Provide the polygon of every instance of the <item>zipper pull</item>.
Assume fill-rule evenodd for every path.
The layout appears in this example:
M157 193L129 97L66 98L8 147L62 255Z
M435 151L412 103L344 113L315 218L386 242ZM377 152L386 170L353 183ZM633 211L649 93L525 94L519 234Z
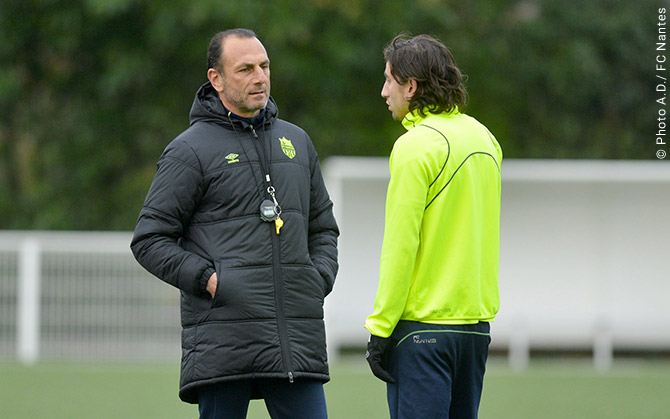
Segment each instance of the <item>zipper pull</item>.
M288 373L289 383L293 383L294 381L293 373L291 372Z
M250 124L250 128L253 135L255 139L258 139L259 138L253 126L251 125Z

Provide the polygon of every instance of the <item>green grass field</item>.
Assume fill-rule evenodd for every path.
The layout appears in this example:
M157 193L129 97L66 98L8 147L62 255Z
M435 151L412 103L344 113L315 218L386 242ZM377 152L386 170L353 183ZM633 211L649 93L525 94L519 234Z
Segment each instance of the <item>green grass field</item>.
M551 419L556 418L670 418L670 362L619 361L609 372L596 372L588 362L564 361L533 361L530 368L523 372L510 371L502 359L489 362L480 412L482 419L529 418ZM197 418L197 407L179 402L177 397L178 365L150 364L39 364L31 368L11 363L0 363L0 419L105 418L123 419L138 418ZM332 381L325 386L330 418L387 418L384 384L371 376L363 362L356 360L337 363L331 367ZM263 401L252 401L248 418L268 418Z

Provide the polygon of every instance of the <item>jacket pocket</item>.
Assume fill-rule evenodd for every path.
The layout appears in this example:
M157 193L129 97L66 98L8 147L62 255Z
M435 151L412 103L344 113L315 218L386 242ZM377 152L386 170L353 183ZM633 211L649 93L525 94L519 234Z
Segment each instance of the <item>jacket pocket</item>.
M217 280L217 284L214 295L211 299L210 308L211 309L221 305L221 303L220 302L216 303L221 299L220 292L221 288L222 290L222 276L218 266L214 269L216 270Z
M228 290L229 296L226 296L226 290L224 290L225 287L232 288L232 284L230 283L226 284L225 278L223 272L223 266L221 262L217 261L214 264L217 277L217 287L214 296L211 301L210 309L221 307L227 304L230 304L230 301L237 291L233 289Z
M214 263L217 275L217 287L214 297L211 302L210 308L213 312L212 319L232 320L239 319L249 319L270 318L274 317L274 288L272 284L272 271L270 267L245 267L237 268L227 267L219 261Z
M306 318L315 318L319 319L323 318L323 305L326 292L326 281L314 266L310 265L299 265L283 266L285 294L284 292L284 306L287 317Z

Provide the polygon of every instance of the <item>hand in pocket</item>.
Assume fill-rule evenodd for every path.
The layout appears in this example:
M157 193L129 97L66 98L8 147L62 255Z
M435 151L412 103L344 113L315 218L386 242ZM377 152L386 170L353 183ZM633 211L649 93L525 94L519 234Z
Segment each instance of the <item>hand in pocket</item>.
M214 298L216 291L218 283L218 279L215 271L210 277L208 280L206 288L207 292L211 295L212 298Z

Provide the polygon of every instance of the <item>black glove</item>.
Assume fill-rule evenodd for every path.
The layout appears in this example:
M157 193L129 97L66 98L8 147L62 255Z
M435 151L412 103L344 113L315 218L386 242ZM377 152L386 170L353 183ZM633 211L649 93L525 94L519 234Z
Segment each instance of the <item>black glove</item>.
M388 383L395 383L395 379L393 378L388 370L388 361L390 350L391 338L382 338L374 335L370 335L365 356L372 372L376 377Z

